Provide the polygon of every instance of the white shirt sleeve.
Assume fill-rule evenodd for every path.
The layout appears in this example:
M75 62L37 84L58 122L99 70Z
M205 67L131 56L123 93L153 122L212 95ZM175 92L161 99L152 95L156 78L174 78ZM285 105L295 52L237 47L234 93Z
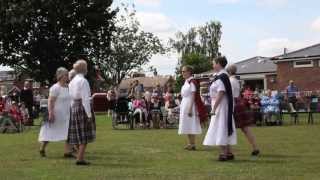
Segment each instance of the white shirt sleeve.
M57 97L59 94L59 87L57 85L53 85L50 89L49 92L49 96L53 97Z
M195 84L191 82L190 85L191 92L196 92L196 88Z
M90 118L92 117L91 110L91 99L90 101L91 92L89 84L87 80L85 79L83 79L81 86L81 97L83 106L88 117Z
M224 91L225 93L226 90L224 85L222 81L220 79L216 81L217 85L217 91L219 92Z

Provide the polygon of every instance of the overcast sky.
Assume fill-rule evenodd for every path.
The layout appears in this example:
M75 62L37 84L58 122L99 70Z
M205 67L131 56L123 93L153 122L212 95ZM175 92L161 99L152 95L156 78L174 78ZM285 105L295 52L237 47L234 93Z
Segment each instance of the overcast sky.
M288 48L289 52L301 48L314 44L320 43L320 0L308 0L304 1L300 0L114 0L115 6L121 2L136 4L137 16L144 30L152 32L157 35L166 43L169 37L174 37L175 32L179 31L184 31L193 26L200 25L211 20L217 20L221 22L223 27L222 29L221 52L228 57L231 62L235 62L255 56L274 56L282 53L284 47ZM159 74L173 74L177 63L177 55L170 54L163 56L154 56L149 65L155 66L158 70Z
M284 47L288 48L289 52L301 48L318 43L320 43L320 0L309 0L305 1L299 0L115 0L115 5L120 2L135 3L138 18L141 23L144 30L157 34L165 43L169 37L174 37L175 32L179 31L184 31L193 26L200 25L211 20L217 20L221 22L223 27L222 30L221 51L232 63L256 56L274 56L282 53ZM157 67L160 74L172 74L177 63L177 56L172 54L165 56L156 56L151 60L150 65Z

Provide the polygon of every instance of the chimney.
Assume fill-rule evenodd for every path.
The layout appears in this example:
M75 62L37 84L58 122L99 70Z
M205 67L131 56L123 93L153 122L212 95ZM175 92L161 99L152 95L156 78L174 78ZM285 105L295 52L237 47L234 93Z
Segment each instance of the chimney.
M285 48L284 47L284 52L283 53L285 57L287 54L287 50L289 49Z

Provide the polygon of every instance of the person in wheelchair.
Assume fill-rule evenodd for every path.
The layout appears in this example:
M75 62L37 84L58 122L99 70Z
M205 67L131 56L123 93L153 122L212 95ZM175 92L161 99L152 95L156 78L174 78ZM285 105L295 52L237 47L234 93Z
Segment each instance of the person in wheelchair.
M147 125L147 114L146 103L144 99L142 98L142 94L138 92L135 98L132 102L133 112L133 116L135 120L136 123L139 123L139 126L143 128L144 128L149 125Z
M127 123L129 120L130 107L129 106L129 99L124 95L120 95L116 101L116 104L115 104L113 116L115 116L116 120L116 123Z
M175 107L176 109L177 105L175 101L174 92L172 87L168 87L168 89L166 93L164 98L165 100L165 109L168 113L168 117L167 119L169 124L171 124L175 123L175 118L173 116L173 112Z

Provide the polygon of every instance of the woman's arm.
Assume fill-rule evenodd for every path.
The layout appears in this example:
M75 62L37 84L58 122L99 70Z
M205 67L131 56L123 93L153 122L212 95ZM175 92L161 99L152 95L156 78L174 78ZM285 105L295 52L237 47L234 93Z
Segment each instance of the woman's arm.
M48 103L48 113L49 117L48 117L50 122L54 122L54 109L55 103L57 98L53 96L49 96Z
M194 115L192 114L192 110L194 105L195 100L196 92L193 92L191 97L190 106L189 104L189 109L188 113L189 111L188 116L192 117L190 116Z

